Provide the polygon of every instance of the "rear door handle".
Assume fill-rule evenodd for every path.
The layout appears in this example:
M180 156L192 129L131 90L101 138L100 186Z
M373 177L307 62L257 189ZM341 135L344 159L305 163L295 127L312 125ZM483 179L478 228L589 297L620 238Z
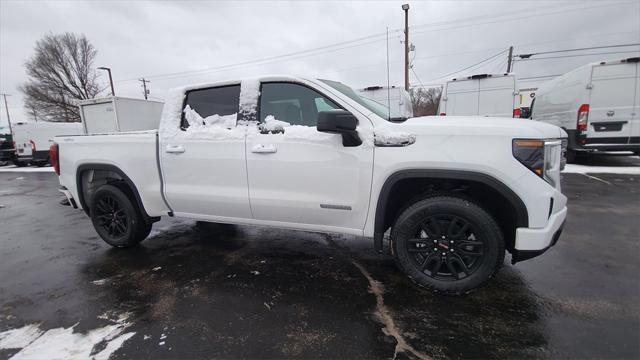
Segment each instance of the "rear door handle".
M184 153L185 151L184 147L181 145L167 145L166 150L164 150L168 153Z
M276 153L277 149L274 145L270 144L257 144L253 146L251 151L254 153Z

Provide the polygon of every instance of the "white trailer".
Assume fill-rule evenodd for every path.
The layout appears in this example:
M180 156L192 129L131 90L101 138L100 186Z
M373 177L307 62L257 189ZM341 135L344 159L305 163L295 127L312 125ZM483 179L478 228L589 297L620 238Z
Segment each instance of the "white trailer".
M481 74L460 78L455 78L444 85L438 113L442 116L466 116L470 115L500 117L520 117L519 93L515 75L508 73L502 74Z
M103 134L133 131L153 130L158 128L163 106L162 102L120 97L109 97L95 99L85 100L78 103L84 131L85 134Z
M599 151L630 151L640 154L640 57L619 60L605 61L588 64L571 71L550 81L538 89L532 108L532 119L556 125L564 129L568 134L568 160L572 160L577 154Z
M389 87L381 86L372 86L357 90L359 94L384 106L391 110L391 119L398 118L396 119L402 118L407 119L413 117L413 107L410 94L402 88L394 86Z

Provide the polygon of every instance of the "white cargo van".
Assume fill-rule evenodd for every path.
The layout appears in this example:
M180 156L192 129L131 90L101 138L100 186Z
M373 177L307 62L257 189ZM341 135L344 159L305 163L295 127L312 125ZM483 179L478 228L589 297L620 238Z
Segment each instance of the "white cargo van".
M560 126L569 134L568 143L567 160L572 161L577 154L599 151L631 151L637 154L640 152L640 57L621 60L597 62L583 66L554 79L539 88L532 107L532 119Z
M49 161L49 149L55 136L72 135L78 135L82 134L82 123L48 122L41 121L39 122L21 122L13 124L13 137L15 144L15 149L16 153L13 161L16 166L24 166L30 163L39 166L45 166Z
M108 97L80 101L78 104L85 134L102 134L123 132L130 131L140 131L153 130L158 128L163 106L163 102L152 101L132 98L116 97Z
M446 115L450 116L469 115L500 117L520 117L519 92L515 75L508 73L502 74L481 74L460 78L455 78L445 84L439 106L439 114L442 116Z
M389 87L383 86L372 86L357 90L359 94L367 99L372 100L390 109L391 113L391 122L395 119L402 120L413 117L413 107L410 94L403 88L394 86Z

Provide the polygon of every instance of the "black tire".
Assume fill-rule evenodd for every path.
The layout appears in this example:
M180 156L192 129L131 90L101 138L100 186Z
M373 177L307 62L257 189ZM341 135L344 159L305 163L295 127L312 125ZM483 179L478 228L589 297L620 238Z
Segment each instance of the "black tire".
M18 161L19 160L14 160L13 162L15 166L20 167L24 167L28 165L28 162Z
M100 187L93 196L90 208L91 219L95 229L102 239L110 245L119 248L131 247L136 245L147 237L150 232L152 225L150 222L146 221L136 203L123 190L116 186L107 184Z
M397 265L410 279L420 286L438 292L450 294L463 294L484 285L497 271L503 264L505 253L505 246L501 229L491 215L471 201L451 196L438 196L424 199L417 202L405 209L396 220L391 232L392 251Z

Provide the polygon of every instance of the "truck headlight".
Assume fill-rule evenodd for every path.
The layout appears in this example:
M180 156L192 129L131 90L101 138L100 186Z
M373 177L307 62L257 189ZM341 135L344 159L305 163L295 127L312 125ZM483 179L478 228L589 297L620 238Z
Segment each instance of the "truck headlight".
M513 139L513 154L516 159L537 175L542 178L554 187L559 187L560 183L560 173L562 166L562 142L558 139L539 140L535 139Z

